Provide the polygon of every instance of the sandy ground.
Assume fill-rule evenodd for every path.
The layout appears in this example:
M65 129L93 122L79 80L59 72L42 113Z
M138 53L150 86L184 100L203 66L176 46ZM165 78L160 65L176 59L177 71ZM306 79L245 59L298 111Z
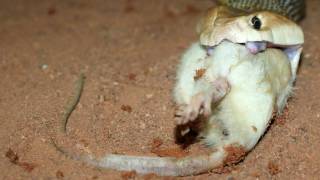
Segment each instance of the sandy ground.
M151 152L155 143L159 143L161 149L177 148L173 134L175 126L173 120L174 106L171 100L171 93L175 76L175 70L182 52L196 39L195 26L199 17L204 10L213 5L212 1L202 0L158 0L107 0L69 0L61 1L39 0L1 0L0 5L0 157L0 179L127 179L129 174L116 171L99 169L68 158L58 153L50 142L52 136L75 152L88 152L101 156L106 153L156 155ZM248 154L244 161L222 174L209 173L184 179L318 179L320 175L320 94L318 90L320 86L320 37L319 33L320 1L310 0L307 7L308 16L301 24L305 32L305 44L304 55L299 73L294 96L290 101L285 117L276 120L254 150ZM77 79L82 71L86 77L83 93L80 102L70 118L67 128L68 138L59 138L62 118L65 107L73 96ZM186 149L190 154L201 152L201 146L196 144ZM131 175L137 179L162 179L154 176Z

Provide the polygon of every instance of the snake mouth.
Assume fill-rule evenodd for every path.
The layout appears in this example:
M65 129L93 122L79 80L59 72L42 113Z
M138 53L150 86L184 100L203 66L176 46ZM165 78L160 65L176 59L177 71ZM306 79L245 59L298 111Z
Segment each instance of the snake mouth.
M281 49L288 57L290 61L294 55L295 57L296 51L298 51L302 46L302 44L298 45L287 45L275 44L270 42L260 41L248 41L250 42L242 43L246 48L247 48L250 53L255 54L260 53L258 52L263 52L265 49L270 48Z
M265 41L249 41L245 43L235 43L245 46L248 51L252 54L257 54L262 52L269 48L272 48L281 50L287 57L290 63L292 76L293 76L293 80L295 79L299 63L300 57L302 50L303 49L302 44L298 44L288 45L277 44ZM213 54L215 46L203 46L206 50L207 51L207 55L210 56ZM228 40L223 40L226 41L230 41Z
M250 42L242 43L236 43L245 46L248 51L252 54L257 54L264 51L268 48L273 48L281 50L285 53L290 61L294 58L302 47L302 44L292 45L285 45L277 44L265 41L248 41ZM214 47L215 46L206 46L207 52L207 54L210 56L212 54Z
M248 49L251 53L255 54L260 52L267 48L277 48L284 49L303 44L304 42L304 35L301 27L294 22L278 14L265 11L250 13L238 14L232 9L226 7L220 6L216 8L209 9L201 21L198 26L199 40L201 45L208 46L215 46L226 40L236 43L241 44L241 43L245 44Z

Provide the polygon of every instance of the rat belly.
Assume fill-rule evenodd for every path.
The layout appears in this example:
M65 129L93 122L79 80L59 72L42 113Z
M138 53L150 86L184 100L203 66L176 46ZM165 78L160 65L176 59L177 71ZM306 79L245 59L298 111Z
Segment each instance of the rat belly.
M242 146L247 150L252 149L265 131L272 116L278 96L284 93L289 93L287 90L292 85L288 82L291 76L290 69L290 65L286 55L281 50L271 49L266 49L265 51L255 55L249 53L244 46L227 42L223 42L217 47L210 58L212 61L210 74L218 74L226 77L231 87L230 91L214 109L207 122L206 128L202 135L204 136L206 145L219 146L226 146L234 144ZM229 69L227 73L221 69ZM228 60L221 57L228 57ZM285 94L286 98L289 95ZM286 102L286 99L281 100Z

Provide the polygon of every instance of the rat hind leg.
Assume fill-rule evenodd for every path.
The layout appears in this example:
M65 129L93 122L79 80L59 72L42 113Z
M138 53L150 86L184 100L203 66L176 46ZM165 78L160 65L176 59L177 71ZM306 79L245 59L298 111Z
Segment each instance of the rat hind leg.
M228 138L230 132L229 131L226 127L224 127L223 121L216 116L211 116L210 118L203 127L205 128L200 132L199 137L201 140L202 138L202 144L209 147L222 147L225 143Z
M243 123L237 122L232 123L230 122L226 122L226 119L222 119L218 116L212 116L205 126L205 129L198 135L202 140L203 144L209 147L215 148L224 147L235 145L240 146L247 150L251 149L258 141L262 134L265 130L266 126L262 127L257 127L253 124L244 121Z
M252 93L251 91L245 92L231 91L215 109L212 113L206 124L206 128L201 135L204 136L203 143L209 146L221 146L225 146L235 144L241 145L246 149L251 149L258 141L261 136L265 131L269 121L272 115L274 104L274 97L269 94Z

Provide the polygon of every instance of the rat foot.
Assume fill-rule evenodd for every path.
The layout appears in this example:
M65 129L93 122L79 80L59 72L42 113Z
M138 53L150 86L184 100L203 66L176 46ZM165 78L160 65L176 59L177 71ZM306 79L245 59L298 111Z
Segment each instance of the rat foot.
M179 125L187 124L189 122L196 120L199 115L202 115L206 117L210 115L211 113L211 107L212 103L215 103L221 100L227 93L230 89L230 88L229 84L225 78L220 77L215 80L212 84L213 84L212 88L207 91L198 93L191 98L191 100L190 104L186 105L180 105L177 109L175 115L176 124Z
M209 114L208 111L211 111L210 108L211 99L207 98L204 93L199 93L193 96L189 105L179 105L177 109L175 115L176 124L181 125L190 122L194 121L199 115L200 114ZM207 111L206 113L204 112Z

